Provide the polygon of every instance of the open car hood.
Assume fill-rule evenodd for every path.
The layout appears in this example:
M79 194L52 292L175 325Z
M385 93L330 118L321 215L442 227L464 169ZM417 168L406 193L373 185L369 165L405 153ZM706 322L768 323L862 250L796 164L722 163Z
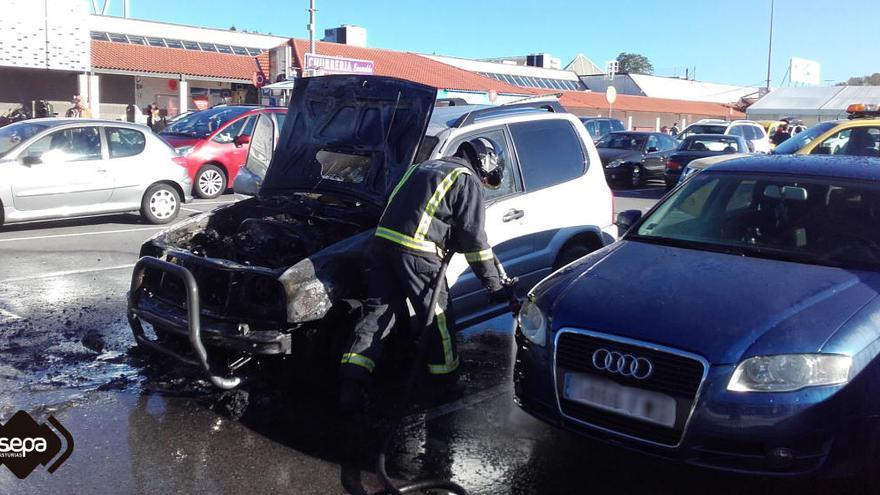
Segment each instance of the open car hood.
M288 109L287 120L259 194L270 195L292 190L346 194L376 205L384 204L387 194L413 161L430 119L436 97L436 88L398 79L378 76L333 75L299 79Z

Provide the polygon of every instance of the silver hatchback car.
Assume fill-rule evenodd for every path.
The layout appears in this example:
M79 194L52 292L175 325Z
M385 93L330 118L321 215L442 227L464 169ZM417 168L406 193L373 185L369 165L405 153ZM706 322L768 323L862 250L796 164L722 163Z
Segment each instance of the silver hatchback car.
M0 128L0 225L18 222L117 212L138 211L149 223L162 224L172 221L178 214L181 202L189 201L192 184L182 157L178 157L171 147L154 135L148 127L137 124L89 119L62 119L50 118L23 121Z

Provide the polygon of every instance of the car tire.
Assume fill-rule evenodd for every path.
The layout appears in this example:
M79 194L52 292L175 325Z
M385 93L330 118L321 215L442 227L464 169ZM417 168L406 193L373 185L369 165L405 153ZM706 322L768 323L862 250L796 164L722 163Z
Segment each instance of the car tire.
M155 184L148 188L143 197L141 205L141 214L150 224L165 224L174 220L178 215L180 208L180 196L173 186L166 184L160 183Z
M218 166L209 164L202 167L197 173L194 178L193 191L196 196L203 199L212 199L219 196L225 192L227 185L227 180L225 174Z
M644 178L642 170L640 166L634 166L632 170L630 181L628 185L631 188L637 188L643 186L644 182Z

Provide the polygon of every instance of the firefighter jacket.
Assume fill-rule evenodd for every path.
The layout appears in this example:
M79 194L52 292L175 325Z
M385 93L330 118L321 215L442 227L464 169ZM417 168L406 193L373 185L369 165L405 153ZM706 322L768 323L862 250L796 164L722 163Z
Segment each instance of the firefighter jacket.
M392 191L375 235L393 243L403 251L423 256L440 256L448 250L464 254L472 269L489 291L493 292L501 289L501 278L495 263L495 258L485 232L485 208L479 180L465 160L455 157L427 161L410 167Z

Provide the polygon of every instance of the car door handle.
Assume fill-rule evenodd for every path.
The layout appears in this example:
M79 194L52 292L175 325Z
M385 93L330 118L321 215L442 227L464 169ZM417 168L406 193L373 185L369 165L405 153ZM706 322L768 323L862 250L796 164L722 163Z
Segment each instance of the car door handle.
M524 210L510 209L505 214L502 218L503 222L508 222L524 217Z

